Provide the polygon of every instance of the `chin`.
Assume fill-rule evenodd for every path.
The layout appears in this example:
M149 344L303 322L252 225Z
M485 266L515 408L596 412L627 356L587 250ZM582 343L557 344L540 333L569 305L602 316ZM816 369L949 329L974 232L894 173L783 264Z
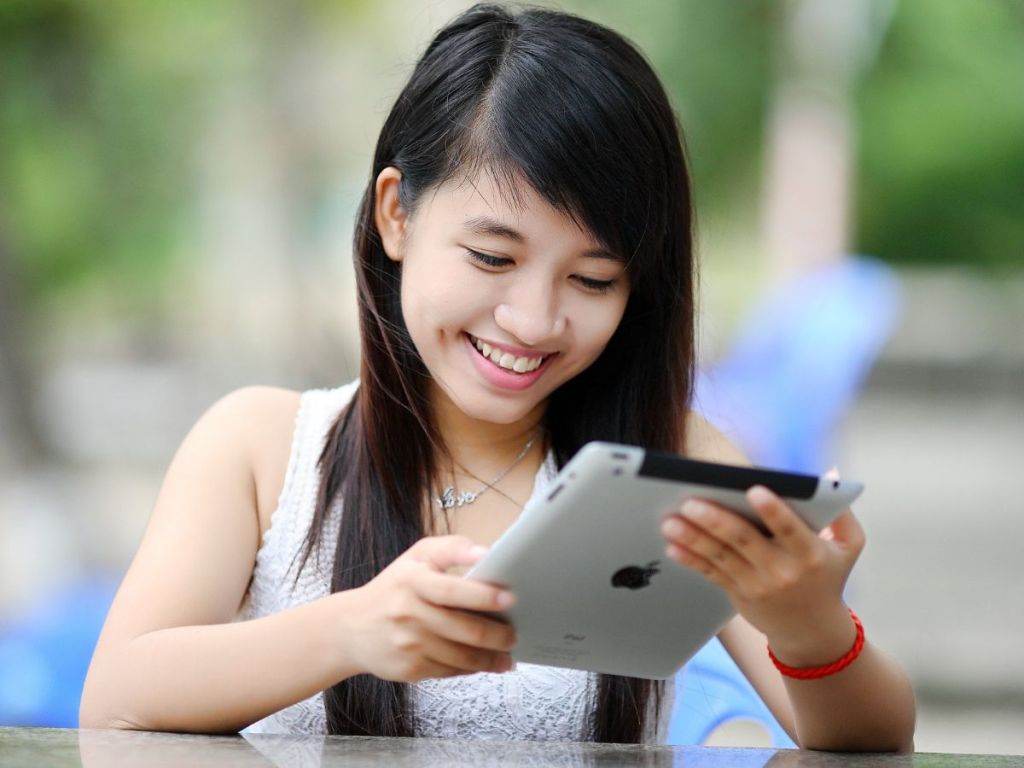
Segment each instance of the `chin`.
M488 423L506 425L515 423L527 417L546 401L550 394L547 388L541 390L503 393L492 391L473 382L453 390L449 389L447 394L452 403L464 414L470 418Z
M526 417L536 408L537 404L534 400L518 402L506 402L502 403L496 398L472 398L464 400L455 400L456 405L465 415L477 420L494 424L506 425L515 423Z

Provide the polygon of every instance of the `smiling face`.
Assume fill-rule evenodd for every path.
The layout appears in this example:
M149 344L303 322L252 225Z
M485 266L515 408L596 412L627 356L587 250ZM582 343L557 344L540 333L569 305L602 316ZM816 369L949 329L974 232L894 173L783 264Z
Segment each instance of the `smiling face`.
M543 407L550 393L596 361L620 322L630 293L624 260L606 250L564 214L551 206L524 183L520 191L521 205L509 204L486 172L472 182L452 182L425 194L411 218L401 208L397 199L398 172L388 168L378 177L376 220L387 255L402 264L401 303L406 326L431 376L436 395L451 401L466 417L497 424L514 424Z

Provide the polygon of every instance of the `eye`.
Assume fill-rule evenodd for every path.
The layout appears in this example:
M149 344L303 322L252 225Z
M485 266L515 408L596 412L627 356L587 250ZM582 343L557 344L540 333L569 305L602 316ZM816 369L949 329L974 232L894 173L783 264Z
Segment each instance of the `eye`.
M511 259L491 255L478 252L467 248L466 251L470 258L480 264L493 268L498 268L507 266L513 263Z
M592 292L601 294L609 292L614 286L616 280L597 280L576 275L572 277L582 286L587 290Z

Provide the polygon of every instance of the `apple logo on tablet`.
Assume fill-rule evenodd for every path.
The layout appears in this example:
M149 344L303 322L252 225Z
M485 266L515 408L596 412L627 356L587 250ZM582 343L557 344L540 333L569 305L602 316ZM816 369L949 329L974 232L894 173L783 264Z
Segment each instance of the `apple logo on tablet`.
M621 587L633 590L641 589L650 585L650 578L659 572L657 566L660 561L652 561L644 567L634 565L621 568L612 576L611 583L613 587L617 588Z

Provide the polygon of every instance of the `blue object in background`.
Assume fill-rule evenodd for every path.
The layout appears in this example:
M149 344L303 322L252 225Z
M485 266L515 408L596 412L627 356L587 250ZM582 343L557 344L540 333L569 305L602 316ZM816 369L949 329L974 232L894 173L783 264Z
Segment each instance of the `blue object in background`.
M818 475L834 463L832 441L842 415L849 409L892 330L900 311L901 293L897 277L885 264L865 257L849 257L838 263L812 270L775 288L754 308L725 359L698 374L693 406L745 452L755 464Z
M809 271L777 287L757 304L725 359L698 375L693 406L745 452L754 464L819 475L833 464L833 440L839 421L852 404L894 326L900 312L901 294L897 276L882 263L865 257L848 257L840 262ZM699 651L676 676L676 703L667 735L669 744L702 744L717 727L735 719L751 720L765 727L776 747L795 746L716 638Z
M77 728L79 702L89 662L117 585L115 578L97 575L59 590L38 600L24 614L9 618L0 625L0 725Z
M716 637L686 664L676 678L676 703L667 738L668 744L704 744L715 729L732 720L750 720L762 725L770 736L773 746L780 748L795 747L794 743L740 671Z

